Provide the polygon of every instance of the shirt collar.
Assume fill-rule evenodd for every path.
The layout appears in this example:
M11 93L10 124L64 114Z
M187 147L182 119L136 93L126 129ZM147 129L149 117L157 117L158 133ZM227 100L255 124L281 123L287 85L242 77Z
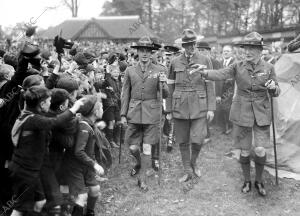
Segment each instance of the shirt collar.
M254 65L254 66L259 64L261 60L261 58L258 58L257 60L249 62L247 61L248 64L253 65Z
M184 52L185 57L188 58L188 57L191 58L195 55L195 51L192 55L188 56L186 52Z
M150 60L145 64L141 64L141 62L139 62L140 68L141 66L142 71L146 71L149 67L150 63L151 60Z

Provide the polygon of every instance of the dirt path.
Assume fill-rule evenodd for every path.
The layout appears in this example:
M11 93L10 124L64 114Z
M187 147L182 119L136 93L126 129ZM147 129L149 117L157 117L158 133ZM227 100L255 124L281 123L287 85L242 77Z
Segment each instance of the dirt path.
M212 134L213 139L211 143L203 148L200 156L198 162L202 172L202 176L198 183L193 185L193 189L184 194L183 184L178 183L178 178L182 174L180 154L177 146L171 154L163 152L163 182L160 188L157 183L157 178L153 176L150 181L150 190L146 193L140 192L136 185L136 180L129 176L129 170L132 166L133 162L126 151L121 164L114 164L109 177L109 181L101 183L102 191L102 197L97 206L98 215L137 216L150 216L154 215L171 216L199 216L282 216L288 215L293 216L300 216L300 183L294 180L280 179L280 183L279 187L274 186L274 178L265 172L265 183L268 195L265 199L258 196L254 189L250 194L245 195L240 192L240 188L243 182L241 170L238 162L223 155L230 150L231 144L230 137L225 136L214 130L213 129Z

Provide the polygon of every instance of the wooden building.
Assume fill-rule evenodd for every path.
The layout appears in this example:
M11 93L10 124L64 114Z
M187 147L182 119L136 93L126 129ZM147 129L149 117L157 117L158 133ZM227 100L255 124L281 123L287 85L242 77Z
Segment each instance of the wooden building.
M38 36L43 39L52 39L62 31L62 37L73 40L82 41L92 41L111 40L117 42L128 42L137 41L140 37L145 36L149 36L152 38L157 38L157 36L148 28L141 21L138 16L105 16L89 19L80 19L76 18L67 20L56 26L50 27L45 31L39 32Z

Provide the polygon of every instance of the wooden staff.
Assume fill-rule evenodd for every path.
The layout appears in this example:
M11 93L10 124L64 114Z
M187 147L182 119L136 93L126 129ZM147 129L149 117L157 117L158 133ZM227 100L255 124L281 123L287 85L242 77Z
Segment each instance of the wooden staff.
M162 101L163 103L162 96L162 82L159 81L159 101L160 105L159 114L159 147L158 145L159 150L158 154L159 158L159 166L158 177L159 175L158 181L159 186L161 183L162 168L161 159L161 155L162 139L162 126L161 122L162 118Z
M276 139L275 128L274 115L273 98L274 97L270 96L271 100L271 112L272 122L273 138L274 153L275 167L275 172L276 184L278 187L278 175L277 158L277 152Z

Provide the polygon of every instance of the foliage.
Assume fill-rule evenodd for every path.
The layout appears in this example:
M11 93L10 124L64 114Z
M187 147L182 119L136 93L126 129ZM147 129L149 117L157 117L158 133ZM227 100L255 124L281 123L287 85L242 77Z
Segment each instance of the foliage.
M62 0L62 2L65 6L69 8L72 14L72 17L77 17L78 15L78 9L79 7L78 0Z
M102 15L139 15L146 25L154 30L161 38L167 38L171 41L179 37L178 33L187 27L193 27L198 33L208 35L226 35L241 34L253 30L266 30L291 25L300 24L300 0L113 0L105 2Z

